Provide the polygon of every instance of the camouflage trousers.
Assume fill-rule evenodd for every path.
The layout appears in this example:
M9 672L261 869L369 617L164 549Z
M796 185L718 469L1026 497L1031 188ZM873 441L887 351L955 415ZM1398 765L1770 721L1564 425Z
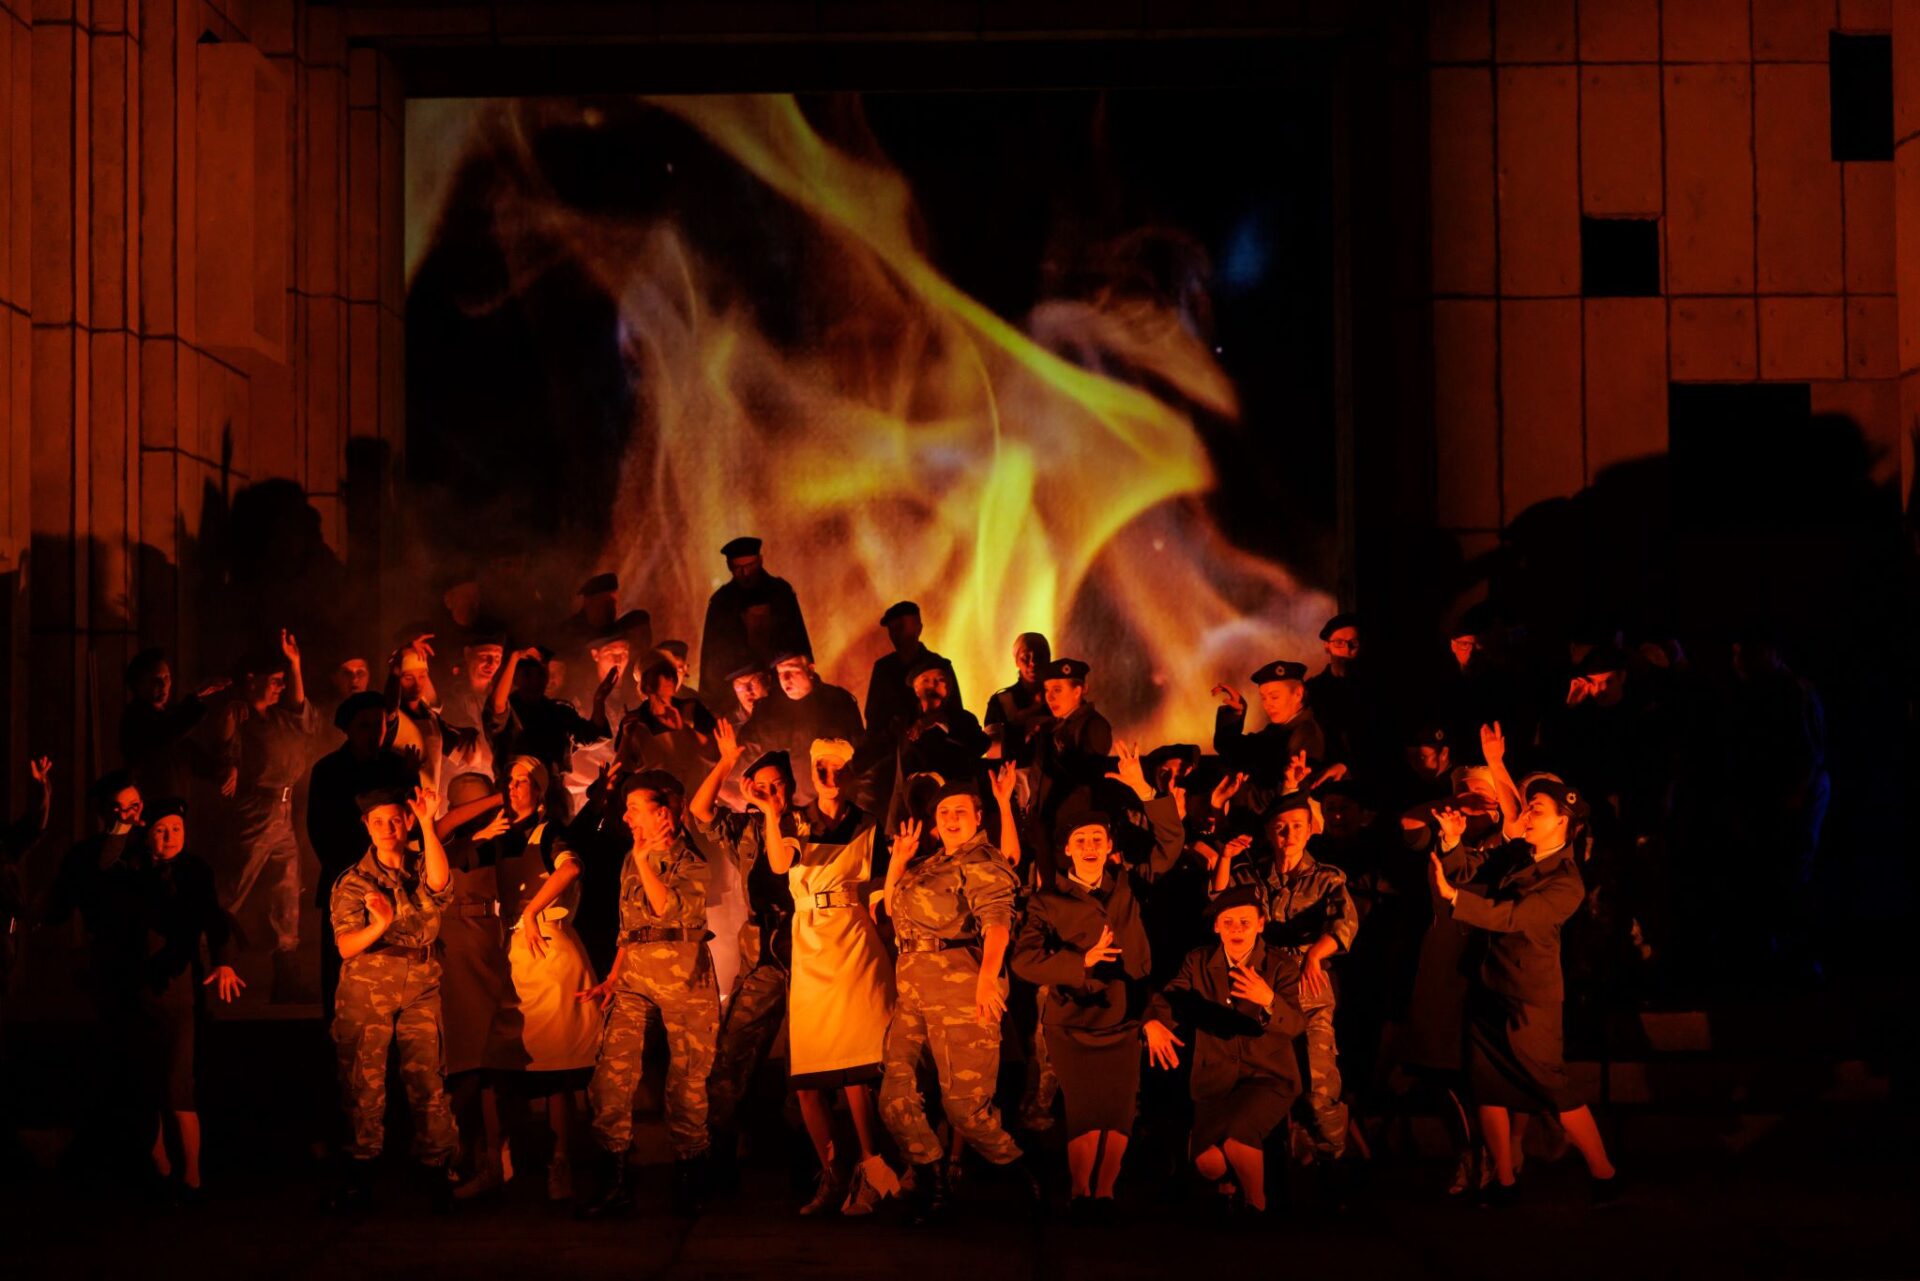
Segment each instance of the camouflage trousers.
M400 1076L407 1094L414 1127L412 1150L415 1158L433 1166L450 1161L459 1145L456 1128L445 1090L439 960L416 962L400 957L364 953L345 962L335 1000L332 1034L336 1046L343 1101L351 1133L347 1150L354 1158L371 1159L383 1150L389 1046L397 1039Z
M605 1017L589 1094L596 1140L607 1152L624 1153L631 1142L634 1099L643 1074L643 1057L650 1028L657 1023L664 1029L669 1056L663 1103L670 1144L681 1159L701 1155L708 1147L708 1079L714 1060L719 1013L717 985L705 943L659 942L627 946L616 976L613 999Z
M1001 1027L981 1025L974 1016L978 960L969 950L901 954L895 967L896 1002L885 1040L880 1115L904 1155L914 1164L929 1164L942 1158L944 1148L929 1122L915 1071L923 1050L931 1054L937 1073L944 1111L954 1130L988 1161L1002 1165L1020 1158L1020 1149L1002 1127L1000 1114L993 1101L999 1069Z
M708 1089L710 1127L717 1132L730 1129L753 1076L773 1042L786 1011L789 980L786 970L775 962L755 966L741 974L725 1008Z
M1343 1086L1338 1064L1334 1024L1335 1001L1329 998L1321 1003L1302 1003L1305 1027L1300 1039L1306 1063L1307 1088L1304 1099L1311 1121L1315 1152L1323 1158L1337 1159L1344 1155L1348 1123L1348 1111L1342 1097Z
M1025 1078L1021 1106L1021 1124L1030 1129L1040 1129L1051 1123L1053 1106L1060 1089L1059 1077L1053 1066L1046 1042L1044 1025L1038 1010L1045 1007L1051 988L1042 984L1035 992L1035 1008L1031 1029L1021 1028L1028 1042Z

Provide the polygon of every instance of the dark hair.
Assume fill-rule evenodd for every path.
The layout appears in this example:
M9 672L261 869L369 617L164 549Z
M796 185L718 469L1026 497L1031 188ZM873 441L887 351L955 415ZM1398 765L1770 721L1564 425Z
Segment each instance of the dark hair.
M115 769L101 776L93 785L89 792L90 801L96 809L104 810L110 805L117 794L130 787L137 787L131 771L124 769Z
M138 651L129 661L125 670L125 684L132 686L150 677L159 667L167 662L165 651L157 646Z

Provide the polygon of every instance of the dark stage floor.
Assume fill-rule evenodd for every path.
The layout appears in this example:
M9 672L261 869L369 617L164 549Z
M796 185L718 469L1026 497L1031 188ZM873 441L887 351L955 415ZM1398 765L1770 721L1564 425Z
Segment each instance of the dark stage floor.
M510 1277L965 1277L980 1281L1203 1275L1252 1266L1259 1277L1411 1277L1911 1276L1920 1271L1914 1168L1905 1140L1890 1132L1831 1134L1846 1150L1813 1157L1824 1136L1811 1126L1742 1156L1696 1155L1635 1164L1636 1188L1624 1203L1604 1210L1587 1209L1577 1158L1528 1170L1526 1203L1511 1211L1474 1211L1434 1202L1431 1164L1395 1166L1345 1215L1332 1216L1305 1196L1282 1228L1252 1234L1215 1228L1196 1208L1133 1199L1123 1228L1095 1229L1021 1218L997 1188L970 1186L951 1222L937 1229L915 1232L889 1213L861 1222L799 1220L784 1175L766 1166L750 1168L744 1191L690 1223L666 1214L666 1169L643 1171L641 1211L618 1224L582 1225L545 1203L537 1179L519 1179L495 1201L435 1218L412 1172L396 1164L383 1171L378 1212L348 1223L317 1210L328 1186L318 1169L238 1181L192 1211L168 1211L46 1180L8 1192L4 1215L8 1273L15 1276Z

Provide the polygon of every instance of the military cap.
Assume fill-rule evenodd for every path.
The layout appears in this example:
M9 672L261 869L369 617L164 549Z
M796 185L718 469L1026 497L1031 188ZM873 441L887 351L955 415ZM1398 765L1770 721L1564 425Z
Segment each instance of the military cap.
M1083 684L1090 672L1090 666L1080 659L1062 658L1051 662L1041 669L1040 675L1042 680L1068 680Z
M1101 827L1111 838L1114 828L1113 819L1107 812L1087 807L1079 807L1063 811L1055 822L1054 833L1056 843L1063 846L1076 830L1083 827Z
M1307 674L1307 667L1303 663L1281 660L1277 660L1264 666L1252 674L1251 680L1256 686L1281 681L1303 681Z
M1241 882L1230 885L1212 898L1208 905L1208 919L1212 920L1228 910L1239 907L1253 907L1264 915L1266 908L1265 896L1259 885Z
M1404 744L1409 747L1431 746L1440 748L1449 744L1449 737L1444 726L1434 721L1417 722L1409 728Z
M1495 621L1492 609L1483 601L1468 607L1453 625L1447 628L1448 639L1464 636L1486 636L1495 629Z
M1201 755L1200 748L1192 744L1167 744L1155 748L1142 759L1142 770L1150 780L1168 761L1177 759L1189 770L1196 765Z
M399 787L378 787L356 794L355 801L359 814L364 816L381 807L391 805L406 807L410 794L409 790Z
M143 805L142 815L144 823L150 826L164 818L172 816L185 817L189 807L186 799L176 796L168 796Z
M743 771L742 778L748 779L764 768L775 768L784 776L791 786L794 779L789 751L777 749L764 752Z
M757 663L752 663L739 668L730 673L726 678L729 684L752 677L766 675L767 669Z
M881 617L880 624L884 628L897 618L908 616L920 616L921 610L917 603L910 601L899 601L888 607Z
M949 661L929 650L923 650L915 660L908 665L905 678L910 686L920 674L930 670L937 670L950 673Z
M811 662L813 656L804 649L789 645L778 649L770 660L770 666L776 666L780 663L798 659L805 659Z
M1628 659L1622 651L1609 644L1596 646L1589 651L1576 666L1576 675L1586 677L1615 672L1625 672L1628 668Z
M346 697L336 709L333 719L335 727L344 732L352 721L365 711L376 709L384 713L386 709L386 700L384 695L370 691L362 691Z
M584 597L618 592L618 578L614 572L603 572L594 575L581 584L577 594Z
M690 650L686 641L677 639L668 639L661 642L655 647L661 652L680 660L687 660L690 655Z
M721 549L721 554L729 561L737 559L759 556L762 551L762 540L756 537L742 536L728 541Z
M1319 639L1324 642L1330 639L1334 632L1348 627L1359 628L1361 620L1357 613L1343 612L1333 616L1324 624L1319 633Z
M636 609L624 612L589 640L589 646L596 648L620 641L631 641L634 632L651 628L651 616L646 610Z
M1270 824L1284 814L1296 810L1311 811L1310 794L1303 789L1284 793L1276 799L1262 816L1262 826Z
M460 642L466 647L473 648L489 645L505 646L508 639L507 631L504 625L495 620L487 619L477 619L473 625L465 630Z
M937 807L940 802L951 797L965 796L974 800L977 806L981 804L981 796L973 778L960 777L942 782L932 799L932 806Z
M1584 819L1589 816L1590 808L1584 794L1556 776L1544 774L1534 776L1527 781L1524 791L1529 802L1535 795L1545 795L1550 797L1562 812L1575 819Z

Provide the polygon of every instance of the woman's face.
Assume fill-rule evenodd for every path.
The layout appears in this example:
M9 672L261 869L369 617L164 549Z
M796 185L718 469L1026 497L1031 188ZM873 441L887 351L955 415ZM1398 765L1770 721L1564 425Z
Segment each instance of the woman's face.
M540 798L535 795L533 772L531 766L521 763L512 767L507 789L508 804L516 816L525 816L534 812Z
M1249 904L1223 910L1216 916L1214 925L1215 931L1230 952L1238 955L1250 947L1260 931L1262 922L1259 910Z
M1267 823L1267 832L1277 854L1291 861L1303 852L1312 834L1312 820L1310 812L1302 807L1283 812Z
M1082 704L1085 694L1084 688L1078 681L1056 678L1047 680L1043 684L1043 696L1050 712L1056 719L1065 719L1073 714Z
M952 849L972 839L980 830L980 813L977 801L967 796L949 796L939 801L934 812L935 827L945 848Z
M837 798L841 792L841 780L845 767L844 763L836 759L822 759L814 761L814 776L816 796L820 798Z
M750 797L771 801L777 813L785 813L789 799L789 789L785 773L775 766L769 765L756 770L745 783Z
M1566 844L1569 823L1566 815L1562 813L1553 799L1543 793L1536 793L1529 801L1523 816L1525 840L1535 849L1549 850Z
M1073 829L1065 844L1065 851L1071 863L1075 878L1090 884L1100 881L1113 850L1111 839L1106 827L1090 824Z
M648 848L662 844L671 839L675 826L675 816L671 807L663 803L656 793L641 787L628 793L624 818L636 848Z
M408 831L409 814L405 807L398 804L384 804L370 810L362 819L377 850L390 854L404 847Z
M184 819L178 815L168 815L155 822L148 830L148 842L151 853L158 860L164 861L174 858L184 850L185 832Z

